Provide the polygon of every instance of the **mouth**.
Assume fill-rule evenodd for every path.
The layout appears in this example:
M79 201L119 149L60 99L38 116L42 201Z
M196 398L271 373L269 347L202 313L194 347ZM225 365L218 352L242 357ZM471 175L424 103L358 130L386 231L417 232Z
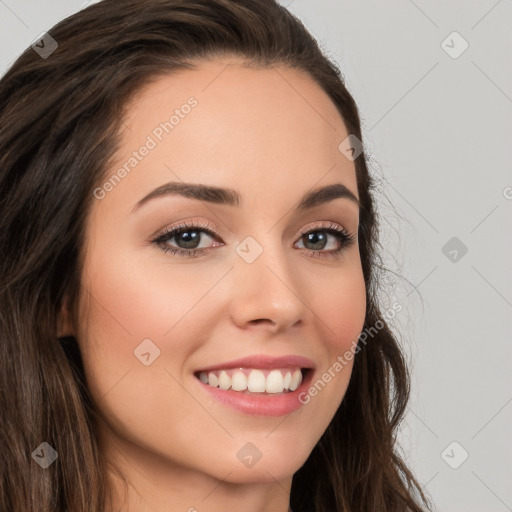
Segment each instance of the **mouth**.
M225 391L231 390L245 395L264 396L273 396L287 394L296 391L307 378L313 369L309 367L289 366L291 367L271 368L254 368L246 367L217 369L206 371L196 371L193 375L205 385Z
M313 379L316 367L312 360L301 356L293 355L288 355L277 357L259 354L218 364L213 366L200 368L193 373L201 394L205 392L209 398L225 407L236 410L244 414L256 416L283 416L298 410L306 403L300 398L305 394Z

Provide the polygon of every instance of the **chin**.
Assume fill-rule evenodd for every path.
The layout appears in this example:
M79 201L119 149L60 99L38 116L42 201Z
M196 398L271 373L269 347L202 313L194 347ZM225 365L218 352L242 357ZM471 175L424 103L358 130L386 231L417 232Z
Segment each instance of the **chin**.
M311 452L309 451L299 451L292 449L287 453L282 450L275 450L266 454L262 452L261 457L262 458L244 461L241 455L242 461L236 459L237 464L232 464L230 459L225 464L222 471L216 471L216 477L231 483L273 483L291 478L300 468L305 463ZM228 477L225 476L230 473Z

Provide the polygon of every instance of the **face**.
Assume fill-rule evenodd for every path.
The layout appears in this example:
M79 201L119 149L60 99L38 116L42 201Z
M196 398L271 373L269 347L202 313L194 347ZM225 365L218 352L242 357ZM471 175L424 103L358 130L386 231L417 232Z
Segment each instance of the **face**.
M355 166L337 147L349 135L333 103L318 85L302 72L281 67L252 70L234 58L201 62L196 70L181 71L158 79L140 91L127 107L120 147L94 197L86 231L79 326L72 327L80 345L89 389L104 418L100 433L109 454L149 476L163 471L212 477L229 482L286 481L301 467L332 419L346 392L353 361L338 362L362 332L365 313L365 288L357 238L359 214ZM316 200L303 202L303 197L323 187L335 186ZM216 188L201 192L183 184ZM232 390L247 384L252 391Z

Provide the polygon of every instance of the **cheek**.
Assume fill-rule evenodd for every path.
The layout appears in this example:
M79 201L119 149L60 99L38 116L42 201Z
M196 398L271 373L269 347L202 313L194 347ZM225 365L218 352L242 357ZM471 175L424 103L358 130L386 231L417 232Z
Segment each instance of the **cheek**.
M140 257L124 258L109 247L103 255L98 249L94 254L84 275L83 283L90 297L90 305L82 318L86 318L89 329L87 337L92 338L95 345L126 360L133 357L133 351L145 339L152 339L162 351L167 348L172 348L175 354L179 355L184 347L192 348L189 342L195 333L189 329L201 328L190 322L190 317L196 315L200 307L201 299L215 283L217 279L215 273L194 273L192 267L180 269L164 263L150 265Z
M332 359L333 352L341 353L355 345L363 328L366 311L366 286L360 265L354 265L341 272L339 277L328 280L326 292L317 294L313 309L319 318L319 323L324 333L324 337Z
M179 396L179 386L174 378L183 382L188 358L208 336L219 317L211 314L211 298L208 294L223 275L225 269L211 270L202 272L195 270L193 265L173 266L163 259L150 265L133 251L128 259L121 250L116 252L116 245L98 239L84 269L82 303L78 336L89 386L95 399L100 399L106 394L117 397L111 406L121 408L126 403L137 400L148 414L162 409L160 400L164 396Z
M322 292L311 293L314 314L318 330L323 333L324 346L323 355L315 377L307 391L300 398L301 402L315 411L314 415L318 421L314 427L316 436L320 437L331 420L343 399L350 380L355 355L354 353L360 334L363 329L366 310L366 287L361 267L358 261L354 259L353 264L348 263L337 273L329 279L316 280L323 283L325 287Z
M162 270L145 267L134 257L130 263L110 251L108 258L103 258L98 249L89 262L83 277L84 292L80 318L82 322L77 334L81 349L88 387L104 418L116 433L154 450L155 439L162 453L173 453L179 458L168 431L182 429L195 437L201 435L200 431L195 432L196 424L186 424L186 418L195 417L203 418L205 414L195 401L187 399L179 382L183 380L184 363L195 348L192 341L203 339L198 330L205 327L190 320L199 308L198 301L217 279L210 274L211 283L197 283L186 273L174 271L170 279L162 280ZM151 427L148 431L148 420Z
M318 294L317 308L323 327L326 357L317 375L318 380L310 388L309 394L311 399L317 402L316 406L325 411L327 422L331 419L343 398L349 383L353 366L354 352L361 332L363 328L366 311L366 288L361 266L357 262L353 265L348 265L339 273L339 277L331 280L329 284L329 293Z

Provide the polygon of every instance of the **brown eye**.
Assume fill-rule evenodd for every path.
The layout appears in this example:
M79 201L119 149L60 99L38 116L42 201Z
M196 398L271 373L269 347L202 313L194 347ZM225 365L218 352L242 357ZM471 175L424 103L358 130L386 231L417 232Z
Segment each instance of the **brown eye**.
M210 247L199 247L205 236L212 238L216 237L212 230L204 226L196 225L191 225L183 223L170 229L166 232L162 233L156 238L152 242L161 248L165 252L170 252L176 254L193 257L204 253ZM174 238L175 240L172 244L170 243Z
M355 242L356 236L352 235L342 228L337 226L338 225L332 223L328 226L317 226L301 234L301 240L305 248L313 257L334 256L339 255L343 250L351 245ZM329 243L329 235L338 241L335 243L331 250L326 250L326 248Z

